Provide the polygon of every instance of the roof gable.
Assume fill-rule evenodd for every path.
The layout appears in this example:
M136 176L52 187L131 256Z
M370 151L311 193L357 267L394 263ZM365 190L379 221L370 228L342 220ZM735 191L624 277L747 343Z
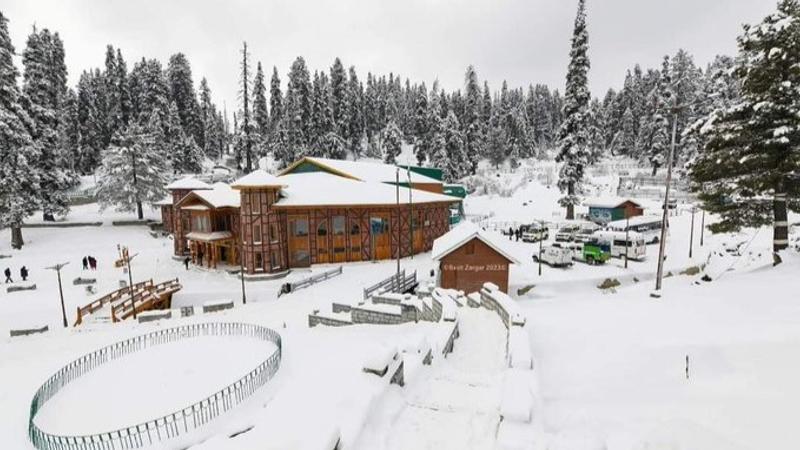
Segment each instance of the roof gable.
M511 253L504 249L500 239L487 233L476 225L469 222L465 222L457 226L447 233L435 240L433 245L432 256L433 260L440 260L474 239L478 239L497 253L505 258L512 263L518 264L520 262Z

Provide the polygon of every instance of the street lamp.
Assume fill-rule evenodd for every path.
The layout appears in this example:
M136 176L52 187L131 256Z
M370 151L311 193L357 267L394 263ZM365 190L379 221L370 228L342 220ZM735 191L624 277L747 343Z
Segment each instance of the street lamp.
M700 242L700 246L703 247L704 243L704 233L705 211L706 210L702 209L701 222L701 229Z
M542 274L542 258L543 244L544 236L540 234L539 237L539 242L538 263L538 275L541 276ZM542 228L544 228L544 223L542 223Z
M123 250L123 257L126 264L129 277L129 289L131 300L132 306L133 318L135 319L137 318L136 311L134 294L131 265L130 263L133 258L138 255L138 253L131 256L129 255L127 246Z
M68 326L66 315L65 306L63 293L61 277L60 273L62 268L70 262L65 262L48 267L44 268L48 270L53 270L57 272L59 290L61 306L62 314L63 325L66 329Z
M629 228L630 230L629 223L630 217L626 210L626 233L625 244L626 246L625 253L624 268L627 269L628 268L629 252L630 243L629 238Z
M691 210L691 223L690 234L689 253L689 257L691 260L693 253L693 240L694 228L695 218L696 208L693 204Z
M244 241L243 243L244 231L240 240L240 277L241 281L242 301L243 304L246 304L246 295L244 273L245 271L243 262L245 254L244 251Z

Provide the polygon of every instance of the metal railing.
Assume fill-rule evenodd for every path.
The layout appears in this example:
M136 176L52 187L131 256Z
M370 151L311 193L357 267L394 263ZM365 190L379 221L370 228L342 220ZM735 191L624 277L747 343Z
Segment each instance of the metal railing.
M253 324L233 323L215 323L192 324L156 331L115 343L85 355L67 364L54 374L38 389L31 402L28 425L28 435L35 448L42 450L108 450L140 448L184 434L202 426L246 400L252 393L269 381L280 367L282 347L280 334L271 329ZM50 434L40 429L34 421L39 410L66 385L97 367L146 348L201 336L239 336L255 338L274 343L277 347L276 351L243 377L198 402L171 413L146 422L111 431L96 434L67 436Z
M278 296L301 289L342 274L342 265L337 268L333 269L317 274L311 276L295 282L289 283L289 288L287 293L282 289Z
M388 291L392 292L403 293L408 291L417 285L417 272L415 271L407 276L404 268L403 270L373 285L363 289L363 299L366 300L376 292Z

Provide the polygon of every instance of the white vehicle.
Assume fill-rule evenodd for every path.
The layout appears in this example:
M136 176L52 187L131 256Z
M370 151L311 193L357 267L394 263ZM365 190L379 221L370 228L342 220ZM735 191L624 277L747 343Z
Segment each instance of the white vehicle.
M598 231L593 235L599 242L605 242L609 244L612 257L624 258L627 250L627 258L635 260L641 260L645 258L646 254L646 245L644 237L640 234L636 232L612 231Z
M542 248L541 259L542 262L554 267L565 267L573 264L573 251L568 248L564 248L555 244L554 246L550 246ZM539 254L537 251L533 256L533 261L538 262L539 260Z
M521 238L523 242L537 242L543 240L547 240L549 237L549 232L548 228L544 225L540 224L530 224L532 225L523 226Z
M607 230L624 232L627 231L636 232L640 234L647 244L658 243L660 238L662 220L662 216L636 216L631 218L609 222L606 226Z
M592 222L586 221L575 221L566 225L565 225L559 229L555 236L555 240L558 242L584 242L590 237L592 233L600 229L600 226Z
M555 236L555 240L558 242L570 242L574 241L575 237L580 230L580 226L576 224L571 224L564 226L558 230Z
M581 224L579 229L574 238L575 242L586 242L592 237L594 233L601 229L600 225L592 222L586 222L588 223Z

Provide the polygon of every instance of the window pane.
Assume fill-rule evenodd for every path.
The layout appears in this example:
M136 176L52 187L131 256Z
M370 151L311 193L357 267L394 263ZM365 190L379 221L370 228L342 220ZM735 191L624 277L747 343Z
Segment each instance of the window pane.
M345 217L343 216L334 216L333 219L333 231L335 235L343 235L345 232Z
M327 221L323 221L318 225L317 234L319 236L323 236L327 235Z
M308 221L305 219L298 219L293 221L294 226L294 230L293 232L294 236L308 236Z

